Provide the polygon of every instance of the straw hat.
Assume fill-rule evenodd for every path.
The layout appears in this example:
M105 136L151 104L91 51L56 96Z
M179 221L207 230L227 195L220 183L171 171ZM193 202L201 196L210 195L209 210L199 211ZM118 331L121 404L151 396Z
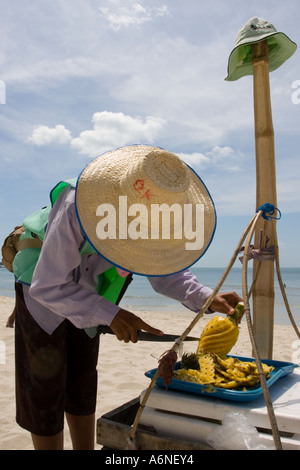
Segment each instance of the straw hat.
M268 40L269 52L269 71L271 72L279 67L289 58L293 55L298 46L292 41L282 32L278 32L272 24L265 20L260 18L254 17L247 21L243 27L238 33L235 43L235 47L230 55L228 63L228 74L225 80L230 81L236 80L244 76L253 74L252 60L251 45L264 40Z
M213 237L216 224L216 215L213 201L206 187L198 175L177 156L157 147L145 145L134 145L108 152L91 161L79 176L76 189L76 208L79 221L85 236L98 253L118 267L134 273L150 276L166 275L181 271L195 263L206 251ZM162 209L161 217L156 212L158 208Z

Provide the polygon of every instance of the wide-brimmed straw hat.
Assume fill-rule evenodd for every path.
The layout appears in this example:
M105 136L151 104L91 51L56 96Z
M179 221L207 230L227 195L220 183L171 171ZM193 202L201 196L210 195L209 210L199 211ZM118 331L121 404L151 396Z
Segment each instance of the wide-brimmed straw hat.
M237 80L244 76L253 74L252 58L251 45L267 39L269 52L269 73L279 67L289 58L293 55L296 50L297 46L288 36L281 32L277 32L276 28L272 24L265 20L260 18L254 17L247 21L241 30L238 32L235 43L235 47L230 55L228 63L228 74L225 80L232 81Z
M99 254L118 267L134 273L150 276L166 275L181 271L192 265L205 253L214 235L216 223L216 215L213 201L204 183L194 171L177 156L160 148L147 145L134 145L107 152L89 163L79 176L76 189L76 210L80 224L86 238Z

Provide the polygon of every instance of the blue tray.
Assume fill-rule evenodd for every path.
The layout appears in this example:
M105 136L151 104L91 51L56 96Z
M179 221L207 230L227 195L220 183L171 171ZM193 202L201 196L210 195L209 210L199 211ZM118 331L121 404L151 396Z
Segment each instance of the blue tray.
M195 394L209 397L218 398L234 401L245 402L251 401L263 395L263 391L259 382L256 386L248 387L246 391L233 389L225 389L218 387L213 387L213 392L208 386L184 381L173 378L171 384L166 387L163 382L163 378L159 377L156 382L156 386ZM298 365L293 363L270 360L261 360L264 364L275 367L267 381L268 388L272 385L280 378L292 373ZM146 372L145 375L151 379L152 379L158 369L153 369ZM245 361L254 361L254 359L252 358L237 356L230 356ZM175 369L181 368L181 362L176 362Z

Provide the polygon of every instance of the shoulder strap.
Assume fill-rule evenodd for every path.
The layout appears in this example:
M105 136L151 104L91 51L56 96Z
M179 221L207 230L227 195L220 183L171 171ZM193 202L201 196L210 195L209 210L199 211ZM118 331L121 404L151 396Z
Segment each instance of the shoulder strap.
M77 179L79 178L74 178L59 182L51 191L50 193L50 197L51 205L53 206L62 191L68 186L76 187Z

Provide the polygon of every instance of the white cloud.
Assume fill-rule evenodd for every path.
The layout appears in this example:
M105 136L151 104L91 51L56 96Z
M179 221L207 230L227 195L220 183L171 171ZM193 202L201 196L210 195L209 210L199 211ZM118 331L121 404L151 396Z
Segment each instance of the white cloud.
M211 152L209 152L209 156L211 156L213 161L222 161L225 159L227 160L232 158L236 159L236 152L231 147L227 146L222 147L218 146L214 146Z
M179 154L180 158L197 171L199 169L203 170L209 167L215 169L213 170L219 169L230 172L239 170L241 161L246 158L242 154L229 146L215 146L210 150L205 153L207 154L199 153L195 152L190 154L182 153Z
M214 146L211 151L208 152L207 155L213 165L218 165L219 168L226 169L229 171L239 171L241 162L245 158L241 153L229 146Z
M32 136L27 140L38 146L42 146L47 145L54 143L58 143L63 144L70 142L72 138L70 131L63 125L58 124L53 128L47 127L49 126L41 125L35 126L34 131L33 129Z
M143 143L153 143L156 137L162 129L165 123L161 118L147 116L144 122L140 117L134 118L125 114L105 111L95 113L92 118L93 126L93 130L86 130L80 133L79 137L73 139L71 143L72 147L81 153L93 156L105 151L118 147L130 144Z
M188 154L184 153L179 153L178 156L186 163L193 168L197 166L198 168L204 166L206 166L209 162L209 158L203 154L195 152L195 153Z
M95 113L92 118L93 125L93 129L82 131L77 138L72 138L71 133L64 125L59 124L52 128L44 125L38 125L34 127L32 134L27 140L37 146L43 146L58 143L62 144L69 143L72 148L83 154L93 156L108 150L129 144L144 143L152 144L166 123L162 118L147 116L144 121L141 117L134 118L126 114L104 111Z
M124 5L124 0L120 2L114 0L109 7L99 7L99 11L107 22L109 28L115 31L132 26L140 26L140 25L151 21L155 18L167 15L169 15L168 6L164 5L160 7L153 7L143 6L139 3L131 0L128 5Z

